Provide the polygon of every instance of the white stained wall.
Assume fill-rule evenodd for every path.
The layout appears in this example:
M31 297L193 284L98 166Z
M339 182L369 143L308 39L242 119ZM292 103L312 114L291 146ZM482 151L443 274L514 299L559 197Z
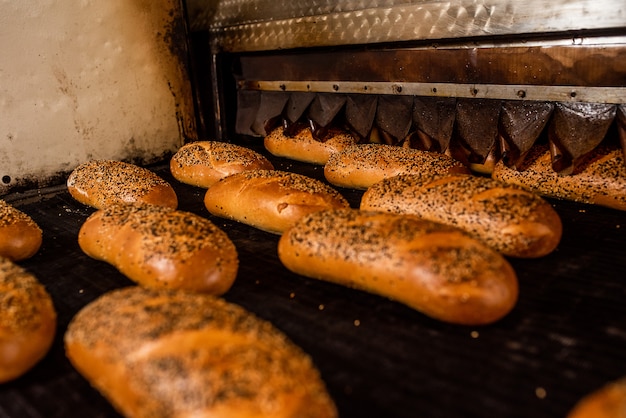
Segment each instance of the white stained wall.
M182 145L185 137L193 139L196 134L189 78L186 71L184 38L180 0L0 0L0 195L28 186L40 187L62 182L65 175L82 162L92 159L116 159L145 164L159 161Z

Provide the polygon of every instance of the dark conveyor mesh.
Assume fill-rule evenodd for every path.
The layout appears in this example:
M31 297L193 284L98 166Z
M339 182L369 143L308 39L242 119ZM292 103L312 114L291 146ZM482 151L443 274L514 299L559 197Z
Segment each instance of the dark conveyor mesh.
M626 373L626 213L571 202L551 201L563 219L565 233L558 249L552 255L536 260L510 259L520 280L520 300L512 313L497 323L482 327L467 327L441 323L384 298L309 279L287 272L275 255L278 237L238 223L213 217L203 208L203 190L177 183L165 164L151 168L174 185L180 200L180 208L205 216L224 229L237 246L241 263L237 282L224 298L241 305L272 322L313 357L344 418L357 417L563 417L581 396ZM0 386L0 417L117 417L115 410L70 365L63 353L62 335L71 317L83 306L108 290L133 284L109 265L87 258L76 244L79 227L93 210L74 201L63 187L8 197L15 205L33 217L44 230L44 242L39 254L21 264L34 273L52 293L59 315L58 333L52 350L42 362L20 379ZM278 169L290 170L323 179L323 168L270 157ZM354 207L359 206L360 192L341 189Z

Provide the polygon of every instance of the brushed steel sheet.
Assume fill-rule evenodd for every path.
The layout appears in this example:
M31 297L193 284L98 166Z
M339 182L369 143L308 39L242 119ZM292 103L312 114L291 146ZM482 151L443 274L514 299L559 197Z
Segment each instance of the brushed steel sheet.
M206 0L192 0L188 2L190 27L192 31L208 31L213 34L213 50L235 52L273 50L307 47L317 47L409 41L551 33L586 30L609 30L623 33L626 28L626 3L619 0L527 0L523 2L508 0L462 0L455 2L444 1L392 0L363 1L301 0L297 1L243 0L216 1Z

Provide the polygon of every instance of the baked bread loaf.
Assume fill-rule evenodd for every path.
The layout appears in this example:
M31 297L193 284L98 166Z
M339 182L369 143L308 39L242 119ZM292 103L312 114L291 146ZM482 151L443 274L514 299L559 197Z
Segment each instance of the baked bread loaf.
M407 215L346 209L316 212L302 218L281 236L278 246L278 257L287 269L304 276L327 281L377 294L402 303L435 319L456 324L479 325L491 323L503 317L515 306L518 295L518 281L513 269L503 256L456 228Z
M391 145L379 144L362 144L349 147L342 151L331 156L324 168L325 178L333 185L346 188L365 189L382 180L400 174L406 174L426 172L436 174L463 173L470 173L469 168L451 157L441 153L420 150Z
M475 238L499 252L507 256L530 258L542 257L552 252L559 244L562 234L562 225L560 217L550 204L539 196L520 187L491 179L467 174L435 175L429 173L400 175L380 181L366 190L362 197L360 208L364 210L374 210L417 215L421 218L454 226L462 229Z
M276 170L257 170L237 174L227 177L214 184L205 194L204 203L208 211L214 215L238 221L268 232L280 234L302 216L315 211L333 208L349 208L349 203L338 191L318 180L299 174Z
M57 315L52 300L42 284L30 273L6 258L0 257L0 383L11 381L23 375L40 361L48 352L56 335Z
M41 246L42 242L42 230L32 218L26 214L3 200L0 199L0 257L5 257L14 261L20 261L31 257L37 253Z
M229 290L236 277L238 269L238 256L235 246L224 232L207 219L191 213L144 203L134 204L114 204L93 213L84 223L80 229L78 239L81 249L90 257L107 262L115 267L130 279L143 286L154 288L168 288L209 293L220 295Z
M622 418L626 417L626 377L611 382L582 398L567 415L567 418Z
M340 131L336 129L329 130L327 136L322 140L314 138L309 127L300 130L292 136L285 135L284 127L278 127L269 133L264 139L264 146L270 153L276 156L298 161L320 165L326 164L331 154L341 151L349 146L355 145L358 141L355 137L348 132Z
M99 209L103 208L114 203L124 203L143 202L167 207L176 208L178 204L176 193L170 184L148 169L133 164L111 160L93 160L77 166L69 176L67 182L67 188L72 197L81 203Z
M626 210L626 166L621 148L601 146L597 148L581 161L579 170L570 175L559 175L552 167L550 151L547 146L535 145L529 152L523 164L517 169L506 167L501 161L495 165L492 177L503 182L517 185L543 196L608 207L620 210Z
M64 338L67 356L76 369L127 418L223 417L258 418L335 418L338 413L311 358L268 322L258 318L241 307L209 295L130 287L109 292L85 307L70 322Z
M253 150L245 147L229 143L217 141L198 141L186 144L179 149L170 160L170 170L174 178L183 183L203 188L208 188L223 177L244 171L259 169L271 170L275 168L267 158Z

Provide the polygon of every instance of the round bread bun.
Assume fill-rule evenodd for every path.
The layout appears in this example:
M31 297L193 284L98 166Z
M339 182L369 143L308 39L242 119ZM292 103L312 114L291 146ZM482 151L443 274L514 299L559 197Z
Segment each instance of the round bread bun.
M0 257L5 257L14 261L20 261L31 257L37 253L42 243L42 230L31 217L4 201L0 199Z
M264 140L264 146L270 153L276 156L298 161L320 165L325 165L331 155L357 143L357 139L347 131L341 131L337 129L330 129L325 140L319 140L313 137L310 127L307 127L300 130L293 136L284 135L284 127L278 127L268 134Z
M164 207L143 203L111 205L92 214L80 228L78 239L81 249L90 257L110 263L130 279L143 286L154 288L182 289L192 291L220 295L229 290L236 277L238 269L238 256L235 246L225 233L209 220L195 214Z
M333 185L346 188L365 189L382 180L400 174L409 174L425 172L441 174L458 173L470 173L469 168L451 157L445 154L402 147L393 145L377 144L362 144L348 147L342 151L331 155L324 169L325 178Z
M52 300L42 284L31 274L8 259L0 257L0 383L11 381L23 375L40 361L48 352L52 344L56 332L57 316Z
M467 174L435 175L429 173L400 175L383 180L373 185L363 194L360 206L362 210L374 210L415 215L421 218L461 228L478 240L507 256L526 258L542 257L552 252L559 244L562 234L562 223L558 214L550 204L539 196L520 187L488 178Z
M170 184L148 169L133 164L112 160L93 160L77 166L69 176L67 182L67 188L72 197L81 203L99 209L115 203L126 203L143 202L172 208L176 208L178 204L176 193Z
M457 228L421 219L415 216L352 209L318 211L305 216L281 236L278 246L278 256L285 267L298 274L370 292L404 304L435 319L456 324L483 325L499 320L514 308L518 295L518 281L513 269L503 256Z
M208 211L214 215L238 221L268 232L280 234L302 216L309 213L325 209L350 207L348 201L337 191L321 181L299 174L277 170L255 170L232 175L221 180L208 189L205 195L204 203Z
M229 175L249 170L262 169L271 170L275 168L267 158L253 150L245 147L229 143L217 141L196 141L184 145L174 154L170 161L170 170L174 178L183 183L203 188L208 188L220 179Z
M285 418L336 418L338 413L319 372L308 355L271 324L240 307L223 299L202 294L129 287L108 292L86 306L74 316L67 329L64 338L67 357L75 368L124 416L130 418L188 418L192 417Z
M626 376L615 381L608 383L591 393L582 398L567 415L567 418L626 418Z

